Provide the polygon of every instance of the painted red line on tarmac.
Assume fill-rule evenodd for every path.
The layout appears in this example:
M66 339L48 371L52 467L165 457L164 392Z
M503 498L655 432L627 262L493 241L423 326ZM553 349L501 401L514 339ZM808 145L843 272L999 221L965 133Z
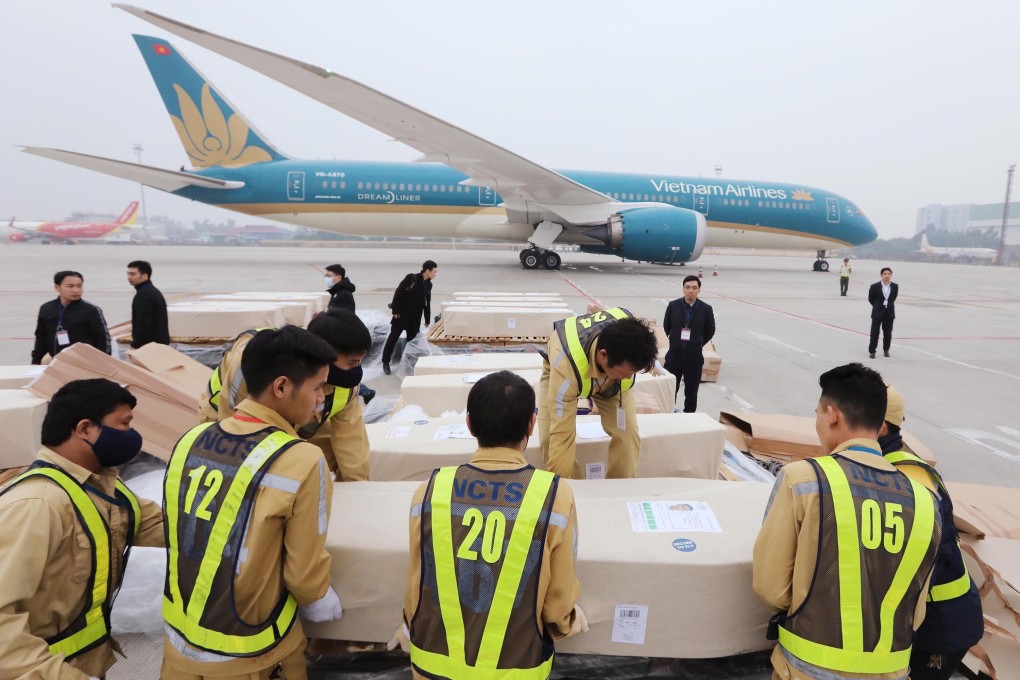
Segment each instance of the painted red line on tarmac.
M869 333L867 333L833 324L793 313L740 299L715 293L712 293L708 296L729 300L790 317L849 333L865 337L869 337Z
M306 265L314 269L321 274L324 273L325 270L317 266L310 263Z
M572 281L566 276L559 272L557 272L564 281L565 281L587 299L594 304L600 306L604 306L602 302L596 298L594 298Z

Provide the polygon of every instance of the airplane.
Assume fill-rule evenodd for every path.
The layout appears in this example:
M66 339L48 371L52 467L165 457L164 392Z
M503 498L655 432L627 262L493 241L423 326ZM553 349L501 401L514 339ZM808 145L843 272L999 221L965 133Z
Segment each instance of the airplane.
M25 242L39 238L43 244L53 241L72 243L76 240L102 238L110 235L125 226L134 224L139 203L135 201L130 203L120 216L113 223L87 222L17 222L12 218L6 227L14 231L7 236L11 242Z
M997 250L992 248L976 247L939 247L931 246L927 238L927 234L923 234L918 252L922 252L933 255L941 255L953 258L965 257L983 260L990 260L995 258L997 254Z
M826 250L868 244L878 236L875 228L856 203L831 192L802 185L676 176L548 169L440 119L339 74L210 33L134 6L114 5L157 26L248 67L384 133L422 153L413 163L296 160L276 149L168 40L140 35L134 36L187 154L191 169L171 170L51 148L23 147L23 151L150 186L182 197L266 219L346 234L497 239L528 243L518 256L525 269L558 269L562 261L554 247L576 245L581 251L658 264L682 264L698 259L706 246L816 251L815 271L827 271Z

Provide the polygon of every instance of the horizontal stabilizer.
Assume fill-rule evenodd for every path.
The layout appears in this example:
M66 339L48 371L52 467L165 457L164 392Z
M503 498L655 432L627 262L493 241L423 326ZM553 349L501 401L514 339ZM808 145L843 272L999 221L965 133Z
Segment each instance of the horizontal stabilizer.
M217 179L183 171L176 171L57 149L38 147L22 147L23 152L62 162L138 183L168 192L172 192L191 186L212 189L236 189L245 186L244 182Z

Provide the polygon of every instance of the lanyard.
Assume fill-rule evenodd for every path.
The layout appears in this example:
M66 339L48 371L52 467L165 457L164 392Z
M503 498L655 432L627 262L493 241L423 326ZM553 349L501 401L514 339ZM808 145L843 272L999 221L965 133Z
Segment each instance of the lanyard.
M876 450L869 447L859 446L849 446L846 450L863 452L881 456L882 454L880 450Z
M65 307L63 305L59 305L58 323L57 330L62 330L63 326L62 325L62 320Z
M688 306L685 302L681 304L682 306L684 317L684 327L689 328L694 315L695 308L698 302L697 299L693 305Z
M235 413L233 417L237 420L240 420L244 422L259 423L265 424L265 421L255 417L240 415Z

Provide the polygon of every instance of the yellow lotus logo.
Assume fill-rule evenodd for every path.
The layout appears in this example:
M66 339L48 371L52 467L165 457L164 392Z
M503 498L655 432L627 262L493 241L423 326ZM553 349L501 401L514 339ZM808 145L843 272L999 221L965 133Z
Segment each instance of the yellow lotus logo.
M193 166L202 168L213 166L238 167L271 160L270 155L262 148L246 145L250 128L239 115L232 114L228 120L214 100L208 84L203 84L201 95L201 110L180 85L174 84L174 88L177 93L181 117L170 116Z
M791 196L792 200L807 201L813 201L814 199L810 192L800 189L798 189L793 192Z

